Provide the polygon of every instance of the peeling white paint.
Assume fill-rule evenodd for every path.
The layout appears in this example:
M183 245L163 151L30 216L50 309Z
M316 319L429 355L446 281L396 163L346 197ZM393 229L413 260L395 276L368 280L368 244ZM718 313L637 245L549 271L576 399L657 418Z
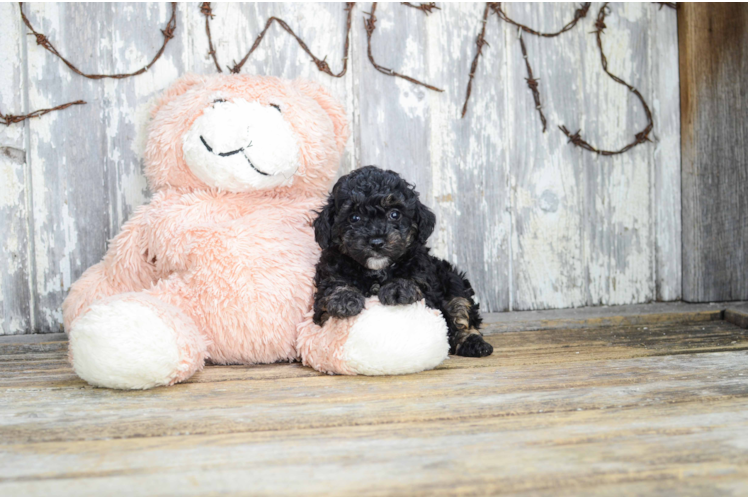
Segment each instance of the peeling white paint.
M23 170L24 166L23 163L18 163L5 155L3 150L0 148L0 209L13 207L20 205L23 201L24 181Z
M27 3L24 7L25 14L31 19L40 19L39 23L34 24L37 31L41 32L51 39L55 39L61 34L60 25L60 4L52 3ZM46 57L53 58L43 47L32 42L27 44L29 59L29 75L31 79L42 80L45 76L43 66L38 64L31 64L32 58L38 59ZM61 71L62 75L67 75L66 71ZM34 73L31 72L33 67Z
M69 206L67 203L63 205L62 220L62 225L61 232L64 238L64 242L63 257L59 264L62 275L62 279L60 285L63 290L68 290L72 284L73 280L71 276L71 266L70 259L79 242L76 219L72 217L68 210Z
M340 80L321 74L293 38L275 25L244 67L243 72L318 80L347 105L353 138L346 147L344 171L365 162L397 169L417 184L423 198L438 215L438 226L430 241L435 254L452 260L467 271L487 309L528 309L626 303L680 297L680 177L676 19L673 13L648 4L612 4L603 41L611 70L641 90L653 109L658 143L639 147L618 158L598 158L571 147L556 128L562 122L602 148L618 148L646 123L639 101L603 73L592 30L599 4L595 3L578 27L556 39L525 38L548 121L548 132L542 135L514 29L490 17L483 56L476 73L468 116L459 118L484 5L446 3L429 16L396 4L380 4L373 49L378 63L445 89L439 94L375 71L367 60L362 4L354 7L348 74ZM178 5L178 32L162 57L147 73L131 79L95 81L81 79L29 38L24 40L14 4L0 4L0 32L17 34L0 37L0 110L13 112L22 83L17 58L23 40L28 46L29 104L34 110L81 98L90 102L83 108L50 114L29 124L29 165L0 163L0 229L11 228L0 253L0 311L10 311L14 287L34 282L39 328L54 328L61 320L59 306L71 284L85 268L100 259L107 239L116 234L133 209L148 200L149 193L141 168L150 103L176 78L187 71L214 73L198 4ZM150 60L162 41L159 31L172 13L169 3L90 5L86 14L75 4L25 4L32 22L82 69L112 72L133 71ZM222 68L242 58L271 14L284 19L334 71L339 71L345 19L342 4L216 4L211 29ZM517 20L550 32L561 28L574 14L570 4L510 4L506 11ZM23 127L0 128L0 145L26 150ZM97 63L67 44L80 38L93 42L101 58ZM26 318L0 319L0 334L25 330ZM33 231L33 267L25 261L26 229ZM27 195L33 197L32 215L23 208Z

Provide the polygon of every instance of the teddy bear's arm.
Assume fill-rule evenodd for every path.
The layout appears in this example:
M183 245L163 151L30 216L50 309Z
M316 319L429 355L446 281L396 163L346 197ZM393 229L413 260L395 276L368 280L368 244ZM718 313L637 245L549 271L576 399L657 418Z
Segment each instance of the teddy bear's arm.
M90 267L72 286L70 291L62 306L65 331L69 332L72 322L95 301L105 297L125 292L142 290L151 286L156 278L156 270L153 257L148 252L147 223L148 215L152 205L145 205L138 208L119 233L112 241L102 262Z

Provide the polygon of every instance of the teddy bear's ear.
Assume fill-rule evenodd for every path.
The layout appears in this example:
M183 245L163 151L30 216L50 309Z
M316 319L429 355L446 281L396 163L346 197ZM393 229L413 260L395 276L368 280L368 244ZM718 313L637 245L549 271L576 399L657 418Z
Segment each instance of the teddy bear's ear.
M178 79L168 88L164 91L150 111L151 118L155 117L158 112L163 106L174 98L184 93L193 87L204 82L207 78L207 76L188 73Z
M329 94L327 90L318 83L303 80L299 80L295 82L301 92L314 98L321 107L326 111L333 123L336 139L336 144L340 153L344 150L349 134L348 123L345 110L341 104Z

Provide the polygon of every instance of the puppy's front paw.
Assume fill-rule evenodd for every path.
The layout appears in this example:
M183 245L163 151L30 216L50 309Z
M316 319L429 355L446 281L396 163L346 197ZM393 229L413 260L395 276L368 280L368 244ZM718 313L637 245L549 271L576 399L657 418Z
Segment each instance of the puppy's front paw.
M328 299L326 309L329 314L334 317L343 318L355 316L359 314L364 308L365 298L360 292L349 288L342 288L335 291Z
M415 303L423 298L422 292L414 282L406 279L398 278L383 285L380 289L378 295L380 302L384 305L405 305Z
M493 351L492 345L485 341L481 335L477 334L470 334L458 348L456 353L458 356L469 357L485 357L491 355Z

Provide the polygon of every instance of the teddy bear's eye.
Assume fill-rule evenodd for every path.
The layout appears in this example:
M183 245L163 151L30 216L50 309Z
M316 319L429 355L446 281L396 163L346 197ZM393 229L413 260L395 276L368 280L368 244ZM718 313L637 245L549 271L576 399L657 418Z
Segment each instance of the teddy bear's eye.
M270 106L278 110L278 112L281 112L281 109L279 105L275 104L272 104L271 102Z

